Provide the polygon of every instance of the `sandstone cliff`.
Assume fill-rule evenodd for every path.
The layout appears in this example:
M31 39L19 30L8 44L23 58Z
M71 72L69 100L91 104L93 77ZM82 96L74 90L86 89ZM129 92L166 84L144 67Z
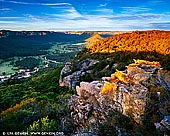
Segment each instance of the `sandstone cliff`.
M74 124L77 133L82 133L86 132L98 135L101 130L101 126L112 127L116 135L132 135L132 130L134 126L129 124L132 122L137 125L152 125L155 123L156 127L167 134L170 130L170 124L168 124L170 120L170 80L169 76L166 71L162 70L159 62L152 62L141 60L135 60L135 63L128 65L125 71L117 71L109 77L103 77L100 81L86 82L82 82L76 88L77 95L72 96L69 102L70 114ZM97 62L91 60L89 63L93 64ZM70 70L69 66L66 67ZM64 70L61 72L64 73ZM162 123L158 123L161 121Z

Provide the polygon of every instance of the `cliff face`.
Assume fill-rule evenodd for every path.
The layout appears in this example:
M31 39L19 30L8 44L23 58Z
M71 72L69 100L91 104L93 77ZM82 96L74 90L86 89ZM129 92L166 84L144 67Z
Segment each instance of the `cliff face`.
M80 78L86 74L89 73L91 73L91 71L98 62L99 61L91 59L87 59L82 61L78 61L75 63L67 62L63 69L62 70L60 76L59 82L60 86L64 86L75 89L77 84L80 83Z
M76 87L77 95L72 96L69 103L69 107L71 112L71 117L78 133L82 132L86 132L97 133L100 131L100 126L107 123L110 114L115 114L119 113L126 118L123 122L128 122L129 119L135 122L135 124L142 125L149 123L153 124L159 122L164 118L168 118L170 114L169 106L170 106L169 98L170 93L169 86L170 86L169 77L166 72L163 72L159 63L160 62L152 62L141 60L135 60L135 63L129 65L125 71L117 71L109 77L103 77L100 81L86 82L81 82L79 86ZM115 131L118 135L119 131L123 135L130 134L129 130L120 126L120 122L117 124L113 121ZM169 131L169 125L163 129L165 131Z

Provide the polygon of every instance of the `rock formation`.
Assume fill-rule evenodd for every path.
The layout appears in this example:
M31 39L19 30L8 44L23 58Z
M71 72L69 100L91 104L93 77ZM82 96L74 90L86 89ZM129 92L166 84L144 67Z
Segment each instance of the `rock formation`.
M63 69L62 70L60 76L60 78L59 82L60 86L64 86L75 89L76 87L80 82L80 78L86 74L86 73L90 73L91 71L98 62L99 61L91 59L87 59L82 61L78 61L75 63L67 62Z
M135 63L129 65L125 71L117 71L109 77L103 77L101 81L85 82L81 82L79 86L76 87L77 95L72 96L69 102L69 106L71 113L71 117L73 121L77 132L79 133L86 132L90 132L96 134L99 132L100 126L105 123L109 115L117 112L125 116L129 119L134 120L136 124L142 125L147 119L148 112L147 114L148 107L156 106L152 101L154 96L154 101L159 101L160 104L157 108L157 112L161 112L161 117L170 114L170 111L164 107L162 111L160 105L163 105L166 102L164 98L165 97L170 100L168 97L170 93L168 89L169 89L169 79L165 78L164 74L160 73L161 69L159 62L151 62L143 60L135 60ZM117 124L115 124L115 130L117 134L119 133L128 135L128 132L126 131ZM92 66L96 63L96 61L88 60ZM88 69L89 65L85 65L82 69ZM152 86L155 90L152 93ZM64 78L64 82L69 81ZM156 89L158 87L163 89ZM64 73L64 69L62 72Z

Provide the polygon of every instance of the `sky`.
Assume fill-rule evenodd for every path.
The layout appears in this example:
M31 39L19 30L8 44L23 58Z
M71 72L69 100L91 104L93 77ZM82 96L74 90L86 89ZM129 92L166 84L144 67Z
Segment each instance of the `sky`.
M170 0L0 0L0 30L4 29L13 30L22 30L29 31L34 30L41 31L39 30L48 31L109 31L121 31L144 30L160 29L163 30L170 30Z

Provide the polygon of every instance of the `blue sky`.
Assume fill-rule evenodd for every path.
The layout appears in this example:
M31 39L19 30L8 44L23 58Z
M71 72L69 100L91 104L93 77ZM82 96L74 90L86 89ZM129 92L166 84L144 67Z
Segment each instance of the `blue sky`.
M142 30L157 29L170 30L170 0L0 0L0 29L17 30L39 30L62 31L74 30L76 31L83 30L87 30L110 31L115 31L119 30L123 31L132 30Z

